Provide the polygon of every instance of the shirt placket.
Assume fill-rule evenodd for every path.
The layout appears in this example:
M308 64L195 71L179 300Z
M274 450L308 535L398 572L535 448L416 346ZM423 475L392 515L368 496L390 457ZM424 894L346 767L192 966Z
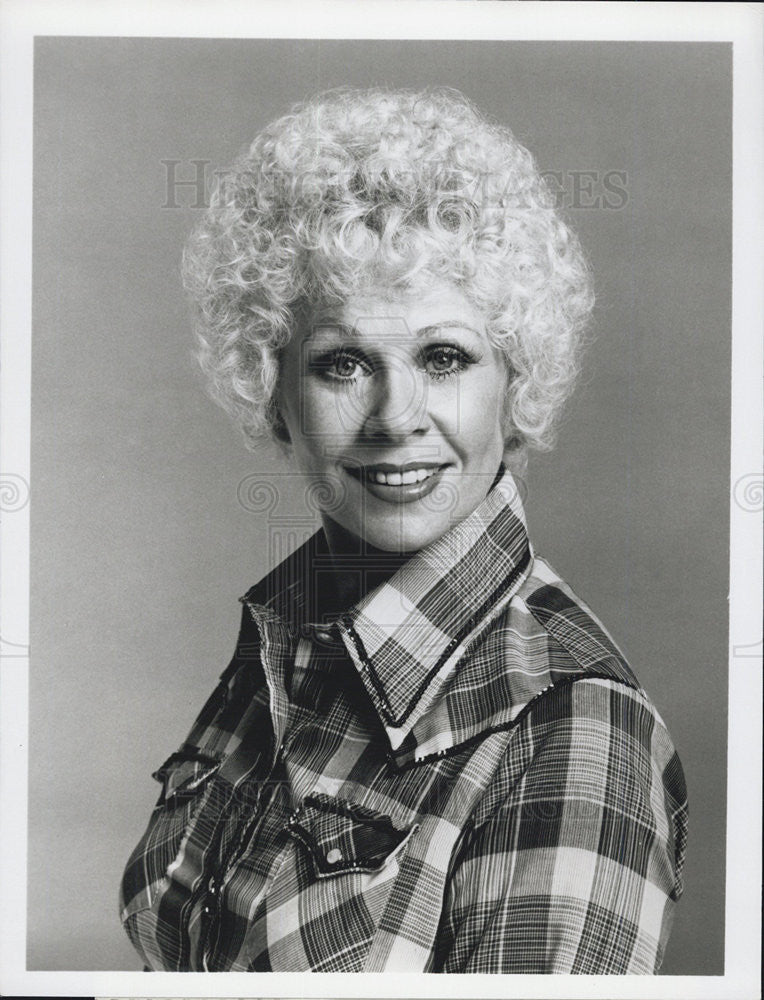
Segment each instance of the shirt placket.
M237 824L237 831L217 865L206 881L204 901L202 905L202 930L197 951L200 957L199 967L204 971L222 971L234 957L219 949L219 933L225 902L225 889L235 875L237 865L248 844L257 834L266 817L272 799L262 791L272 787L278 774L284 782L287 778L283 761L290 714L289 700L284 685L285 665L292 655L293 636L284 623L264 607L247 603L249 611L257 625L260 635L261 660L269 691L270 709L273 738L267 765L260 774L248 774L233 784L221 824L230 823L230 809L245 784L253 781L256 789L251 815ZM221 771L221 778L227 778L225 764ZM267 887L265 883L261 889L261 896Z

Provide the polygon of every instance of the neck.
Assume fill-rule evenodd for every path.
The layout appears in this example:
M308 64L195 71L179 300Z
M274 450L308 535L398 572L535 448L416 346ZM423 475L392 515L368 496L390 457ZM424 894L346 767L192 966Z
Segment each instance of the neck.
M333 576L337 599L344 609L356 603L368 593L388 580L412 556L413 552L395 552L378 549L324 514L322 521L330 555L334 566Z
M339 524L324 513L322 519L324 533L333 565L334 595L325 595L327 601L336 602L337 610L344 610L355 604L370 592L393 576L396 571L414 555L413 551L398 552L378 549ZM488 492L500 481L506 469L502 461Z

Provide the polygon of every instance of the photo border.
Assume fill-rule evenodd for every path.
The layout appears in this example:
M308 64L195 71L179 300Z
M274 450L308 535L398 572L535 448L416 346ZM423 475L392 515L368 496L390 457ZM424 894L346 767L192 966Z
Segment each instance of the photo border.
M3 221L0 237L1 424L0 439L2 509L14 513L0 525L0 695L0 785L4 807L0 820L0 990L3 994L123 996L252 996L255 981L269 997L504 997L508 991L505 976L397 974L267 974L265 979L244 973L26 972L26 911L28 720L31 307L32 247L32 67L35 35L227 38L381 38L597 41L725 41L733 43L733 253L728 792L725 969L724 976L511 976L511 992L527 997L736 998L748 1000L759 986L761 854L761 797L750 792L761 787L761 611L762 407L761 391L764 248L764 94L762 90L762 8L746 4L523 3L460 0L316 0L289 4L160 0L130 4L5 0L0 9L1 76L0 193Z

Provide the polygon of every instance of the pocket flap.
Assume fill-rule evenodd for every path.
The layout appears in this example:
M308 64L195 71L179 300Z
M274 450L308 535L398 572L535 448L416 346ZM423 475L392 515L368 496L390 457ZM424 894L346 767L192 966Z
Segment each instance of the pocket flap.
M312 857L317 874L323 876L355 871L374 872L384 867L416 829L417 825L402 828L396 827L388 816L332 796L320 794L305 798L301 805L288 819L287 831L308 850Z
M218 770L222 762L222 756L211 754L189 744L183 744L179 750L174 753L152 774L153 778L162 784L163 788L160 798L160 804L173 800L180 801L194 796L205 782Z

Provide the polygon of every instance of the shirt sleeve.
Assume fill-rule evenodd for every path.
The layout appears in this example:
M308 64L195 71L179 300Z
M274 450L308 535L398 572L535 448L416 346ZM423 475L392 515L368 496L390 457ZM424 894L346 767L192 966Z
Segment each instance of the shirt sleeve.
M559 686L540 697L513 730L505 760L452 866L438 940L436 967L442 972L626 974L655 972L661 964L675 905L682 890L681 877L686 835L686 794L681 766L665 726L643 693L613 681L586 679Z

